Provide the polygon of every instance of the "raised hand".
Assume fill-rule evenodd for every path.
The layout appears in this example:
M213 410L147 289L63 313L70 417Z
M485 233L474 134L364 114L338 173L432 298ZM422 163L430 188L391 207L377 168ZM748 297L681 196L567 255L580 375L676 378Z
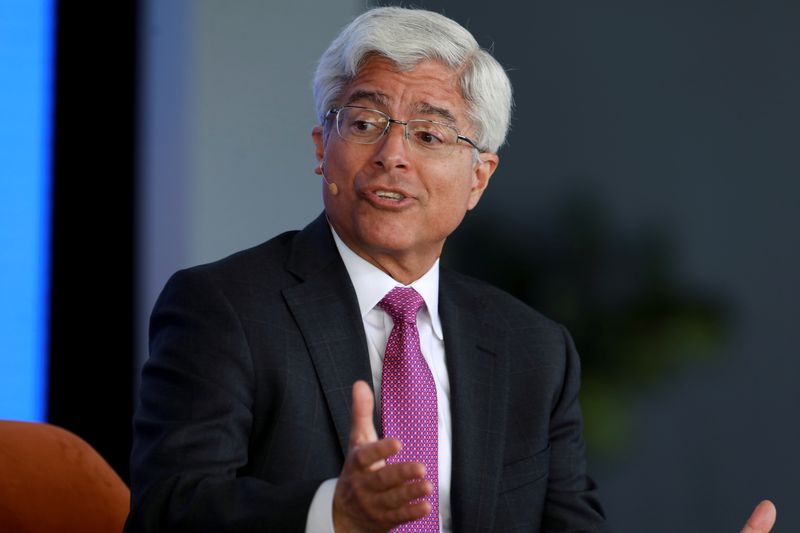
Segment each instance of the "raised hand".
M741 532L742 533L768 533L774 525L776 520L776 509L773 503L768 500L763 500L754 510Z
M432 484L424 479L425 467L420 463L401 463L386 465L385 460L401 450L401 443L395 439L378 440L373 423L374 398L368 384L357 380L352 389L353 400L352 421L348 453L334 493L333 508L334 527L337 533L362 532L384 532L402 523L420 518L431 512L431 504L424 502L410 503L432 492Z

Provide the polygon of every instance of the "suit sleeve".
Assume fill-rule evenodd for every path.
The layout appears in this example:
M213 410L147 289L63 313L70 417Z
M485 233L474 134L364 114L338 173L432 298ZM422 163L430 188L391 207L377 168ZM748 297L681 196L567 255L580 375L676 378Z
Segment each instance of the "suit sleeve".
M587 476L586 453L582 430L582 419L578 396L580 385L580 362L574 343L566 329L562 327L566 350L566 363L563 383L557 396L551 415L550 438L550 468L547 494L543 518L542 530L546 532L606 532L610 530L606 523L604 514L598 498L596 484Z
M248 447L253 419L255 388L252 356L240 317L214 279L203 270L191 270L178 273L169 281L154 308L150 326L150 357L143 369L140 390L140 403L134 418L134 442L131 463L131 512L126 525L126 532L228 532L303 531L310 503L323 479L302 481L276 486L258 478L238 475L248 463Z

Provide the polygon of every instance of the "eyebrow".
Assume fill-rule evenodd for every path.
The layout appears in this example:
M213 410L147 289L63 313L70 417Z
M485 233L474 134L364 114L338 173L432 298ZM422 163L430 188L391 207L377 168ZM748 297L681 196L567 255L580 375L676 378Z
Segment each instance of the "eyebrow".
M415 105L416 112L426 115L435 115L443 119L452 124L456 123L455 117L448 109L433 105L426 102L420 102Z
M387 107L390 100L387 94L373 91L359 90L350 95L345 105L349 105L360 100L366 100L376 105Z
M378 106L389 107L390 97L384 93L375 91L357 90L349 96L345 105L349 105L355 102L365 100ZM436 106L426 102L419 102L414 105L415 113L426 115L434 115L452 124L456 124L456 119L453 113L447 109L442 107Z

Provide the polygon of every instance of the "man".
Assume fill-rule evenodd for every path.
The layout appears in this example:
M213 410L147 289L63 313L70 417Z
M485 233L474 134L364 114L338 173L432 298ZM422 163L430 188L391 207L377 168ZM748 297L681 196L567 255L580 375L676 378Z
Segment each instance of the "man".
M510 116L512 88L502 68L461 25L433 12L382 7L364 13L345 28L321 58L313 84L320 124L312 132L326 212L300 232L290 232L218 262L177 273L164 288L151 320L151 357L144 368L132 459L132 506L127 531L481 531L608 531L592 482L586 474L578 395L580 363L567 331L501 291L438 266L445 239L478 202L498 164ZM753 518L768 523L770 507Z

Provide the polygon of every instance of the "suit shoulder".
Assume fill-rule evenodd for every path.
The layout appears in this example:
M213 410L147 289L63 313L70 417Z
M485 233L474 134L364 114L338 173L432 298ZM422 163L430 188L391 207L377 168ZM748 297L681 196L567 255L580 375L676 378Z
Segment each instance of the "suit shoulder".
M211 262L179 270L172 275L167 285L199 284L209 283L227 285L231 284L252 285L271 285L282 286L294 278L285 270L285 265L291 250L291 244L298 231L294 230L283 233L260 244L234 253L224 258Z

